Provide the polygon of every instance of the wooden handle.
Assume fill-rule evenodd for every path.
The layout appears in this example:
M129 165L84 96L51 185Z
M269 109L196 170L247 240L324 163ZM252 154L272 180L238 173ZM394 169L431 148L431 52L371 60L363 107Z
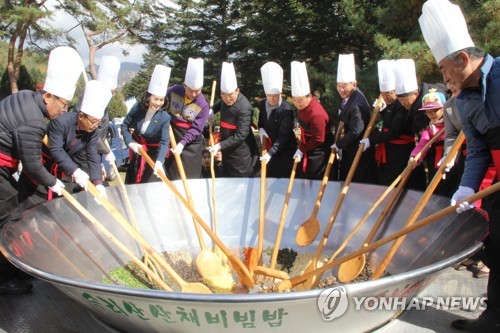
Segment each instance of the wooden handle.
M169 179L165 175L161 169L158 174L162 180L174 194L177 198L190 212L199 224L216 244L224 253L228 258L234 269L238 275L242 283L249 288L253 288L254 283L246 267L238 257L237 259L234 255L212 231L202 219L192 208L183 196L179 192ZM154 162L143 148L139 146L139 151L146 161L151 167L154 167Z
M66 190L62 189L62 194L70 203L74 207L85 217L102 233L110 240L124 253L136 264L144 271L146 275L152 279L160 286L165 290L172 291L172 289L162 280L146 265L137 257L122 243L105 227L86 209L70 194ZM93 186L91 183L88 184Z
M188 202L194 211L194 204L189 187L187 183L186 176L182 161L180 155L177 153L173 153L177 166L180 177L181 178ZM194 220L194 224L195 232L196 232L201 250L205 250L206 246L203 235L199 226ZM170 137L170 141L173 149L175 150L177 146L176 140L171 126L169 126Z
M434 177L430 183L405 224L405 226L410 226L415 222L425 206L427 202L432 195L435 189L440 182L446 166L455 156L464 141L465 137L462 130L461 131L446 157L445 160L438 169ZM393 244L373 274L372 279L376 279L380 277L388 266L394 255L404 240L404 237Z
M283 291L288 289L292 286L299 284L316 275L321 274L335 267L344 262L348 261L366 253L374 250L394 240L399 239L416 230L435 222L448 215L455 212L458 206L463 202L474 202L500 190L500 183L496 183L458 203L454 206L449 206L419 221L377 241L369 245L324 265L316 269L301 275L293 277L289 280L281 281L277 286L278 291Z
M161 255L159 255L147 241L143 238L141 234L137 232L116 208L107 200L93 184L89 180L88 185L88 190L99 202L115 219L129 235L133 237L146 252L153 257L160 266L162 268L171 276L172 280L182 288L186 283L164 259Z
M135 214L129 198L127 190L122 178L116 165L115 161L112 161L114 162L110 163L118 179L119 185L122 191L124 197L127 210L130 215L133 224L135 229L139 231L139 229ZM107 140L102 140L104 141L106 146L109 150L112 153L111 149Z
M278 226L278 228L274 244L273 252L271 258L270 269L274 269L276 264L277 258L278 253L282 235L284 224L285 219L288 207L288 203L291 195L292 190L297 167L298 163L298 157L294 159L294 162L290 177L286 194L283 207Z
M356 154L340 193L338 197L331 215L321 239L314 258L313 259L316 263L323 251L323 249L327 242L337 216L339 212L344 199L346 195L360 159L364 151L364 143L360 143ZM369 137L377 119L381 105L382 95L380 95L377 101L376 106L372 114L371 118L363 136L364 139Z

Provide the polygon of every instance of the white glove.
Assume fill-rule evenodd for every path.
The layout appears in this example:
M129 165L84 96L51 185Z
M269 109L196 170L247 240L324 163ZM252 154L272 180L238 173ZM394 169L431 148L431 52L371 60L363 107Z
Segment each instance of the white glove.
M209 120L213 118L214 117L214 113L212 108L209 109L208 120Z
M97 197L94 198L96 202L100 205L102 203L99 200L99 198L101 197L107 199L107 196L105 187L101 184L95 186L96 188L99 192L101 196Z
M382 99L382 104L380 108L379 112L383 110L387 107L387 105L384 99ZM378 99L376 99L373 104L373 105L371 106L376 107Z
M361 140L360 143L360 144L364 143L363 152L364 152L370 147L370 143L369 138L365 138Z
M266 143L264 142L263 142L263 138L264 136L268 138L269 137L265 129L263 128L259 128L259 134L261 143Z
M333 144L333 146L332 144L330 148L333 149L335 149L337 152L341 150L342 149L340 149L335 145L337 144Z
M56 179L56 183L52 186L49 186L49 189L53 192L60 196L62 195L62 190L65 186L64 185L59 179Z
M215 154L221 150L220 143L215 144L212 148L212 146L209 147L209 151L213 154L215 155Z
M303 156L303 152L299 149L297 149L293 157L293 159L294 159L298 158L298 162L300 162Z
M173 154L177 154L176 153L180 155L182 153L184 146L184 145L180 143L178 144L177 144L175 149L170 149Z
M128 147L137 154L140 155L141 155L139 149L139 147L143 147L141 145L135 142L132 142L128 144Z
M157 177L158 175L158 171L160 170L164 172L163 165L164 164L160 161L156 161L155 164L154 169L154 173Z
M442 179L446 179L446 173L450 171L453 166L454 166L456 158L456 153L455 155L445 167L444 172L442 176ZM437 164L438 167L440 167L446 158L446 156L444 156Z
M263 154L265 155L260 157L260 161L268 163L271 158L271 154L270 156L267 152L266 154Z
M459 186L458 190L453 194L450 204L451 206L455 206L458 203L466 199L475 193L475 191L471 188L464 186ZM465 201L459 205L456 210L458 214L459 213L466 211L470 209L474 208L474 203L469 203Z
M104 159L111 164L116 160L114 153L111 150L109 153L104 155Z
M89 175L83 171L79 168L75 170L75 171L73 174L74 178L74 181L79 185L86 191L87 189L89 179Z

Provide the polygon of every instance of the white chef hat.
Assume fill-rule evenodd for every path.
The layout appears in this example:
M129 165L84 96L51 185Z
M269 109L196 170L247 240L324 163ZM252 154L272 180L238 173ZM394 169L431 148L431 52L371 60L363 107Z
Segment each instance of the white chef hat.
M120 69L121 64L119 59L114 56L103 56L101 59L97 76L97 80L102 82L106 84L110 90L114 90L117 86L118 76Z
M355 82L356 80L354 54L340 54L339 57L337 75L337 83L342 83Z
M90 116L100 119L103 117L105 109L107 106L112 96L111 90L109 88L105 83L97 80L91 80L86 83L85 89L82 102L81 109L82 112Z
M184 82L190 89L197 90L202 88L204 79L204 62L202 58L189 58L188 61Z
M149 86L147 91L152 95L161 96L166 96L167 89L168 87L171 70L172 69L163 65L156 65L150 80Z
M66 46L62 46L54 49L50 52L46 79L44 85L44 90L61 98L71 101L75 91L77 82L84 69L83 61L77 51L70 47Z
M237 88L237 80L235 71L234 66L234 64L232 63L223 62L222 66L221 77L221 92L226 93L230 93L234 92Z
M390 60L384 59L377 62L378 68L379 90L382 92L387 92L395 90L395 76L394 72L395 62L394 60Z
M466 21L458 5L454 5L447 0L429 0L424 3L422 10L422 14L419 19L419 23L425 40L438 63L445 57L457 51L470 47L474 47L474 44L469 34Z
M395 61L395 86L396 94L400 95L413 92L418 90L418 86L416 74L415 63L413 59L399 59Z
M291 66L291 74L292 96L295 97L299 97L306 96L310 94L310 88L306 66L305 62L292 61Z
M261 73L265 94L279 94L282 92L283 78L283 70L280 65L274 62L268 62L261 67Z

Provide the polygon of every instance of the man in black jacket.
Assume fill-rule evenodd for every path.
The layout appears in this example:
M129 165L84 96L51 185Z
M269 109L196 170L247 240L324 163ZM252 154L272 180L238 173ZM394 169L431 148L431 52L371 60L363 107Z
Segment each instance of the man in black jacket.
M55 119L66 111L73 97L77 81L83 69L83 62L76 51L68 47L58 47L51 52L48 67L44 90L36 92L28 91L21 91L0 101L0 227L7 222L21 217L18 208L18 186L13 176L21 161L24 171L37 183L48 187L59 195L63 186L62 182L48 172L44 167L41 160L42 140L45 135L46 127L45 119ZM29 291L32 287L31 283L15 279L17 270L0 254L0 293L21 293Z

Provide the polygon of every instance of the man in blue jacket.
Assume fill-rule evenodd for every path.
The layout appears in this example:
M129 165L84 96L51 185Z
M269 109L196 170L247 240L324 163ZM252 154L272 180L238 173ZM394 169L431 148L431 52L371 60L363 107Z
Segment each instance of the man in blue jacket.
M419 20L424 37L436 60L445 82L458 88L461 92L457 98L457 105L467 143L467 152L464 171L459 188L452 197L451 204L455 205L463 201L478 190L491 160L493 160L497 173L497 181L500 174L500 58L494 58L476 48L468 32L467 24L459 7L445 0L428 0L423 7L423 13ZM456 320L451 324L456 329L468 332L500 332L500 193L496 192L483 200L483 206L489 214L489 237L484 240L485 248L483 260L490 269L487 291L487 307L477 320ZM473 208L472 203L464 202L457 207L457 213ZM481 103L485 109L476 106Z

